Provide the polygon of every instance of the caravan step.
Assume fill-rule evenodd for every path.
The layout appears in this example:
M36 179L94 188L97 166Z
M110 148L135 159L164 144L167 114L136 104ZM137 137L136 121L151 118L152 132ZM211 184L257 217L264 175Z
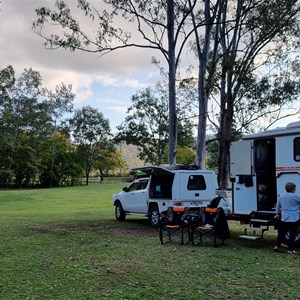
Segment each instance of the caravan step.
M239 238L241 239L256 240L262 239L262 236L258 236L246 235L240 235Z
M268 211L260 210L256 212L259 214L274 215L276 214L275 207L273 211L273 209L270 211Z
M256 227L248 226L250 227L246 227L245 230L260 231L266 231L269 229L261 227Z
M268 224L269 222L269 220L263 219L250 219L250 223L255 223Z

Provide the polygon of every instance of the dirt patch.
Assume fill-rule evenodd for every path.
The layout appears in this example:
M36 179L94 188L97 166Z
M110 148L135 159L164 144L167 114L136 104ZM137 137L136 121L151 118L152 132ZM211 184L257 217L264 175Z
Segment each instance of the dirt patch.
M142 229L128 230L120 229L118 230L111 230L110 232L106 232L111 236L118 237L153 237L157 235L157 234L156 230L152 229L151 231L146 231Z
M53 222L48 223L36 228L31 228L31 230L38 233L47 234L65 235L85 231L91 231L102 236L127 237L153 237L157 236L157 229L151 227L150 223L144 220L130 220L122 222L108 220L106 221L75 221Z

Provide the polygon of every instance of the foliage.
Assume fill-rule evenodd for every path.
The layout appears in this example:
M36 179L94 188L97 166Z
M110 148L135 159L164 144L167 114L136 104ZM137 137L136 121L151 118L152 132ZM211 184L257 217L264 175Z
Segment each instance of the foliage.
M128 115L123 123L117 127L119 131L115 139L117 142L124 141L128 144L136 145L140 150L140 158L145 161L155 165L159 165L167 162L166 154L168 150L168 108L167 93L163 86L159 84L154 88L149 87L132 96L132 104L127 111ZM179 99L178 103L180 103L181 107L178 104L178 145L181 146L192 147L194 143L192 129L193 127L188 116L189 109L180 109L185 104L185 99Z
M57 86L54 91L48 90L42 86L42 79L39 72L26 68L19 78L15 78L15 73L12 65L0 71L0 183L1 187L15 186L20 187L28 187L38 185L45 187L50 187L62 185L72 185L79 181L83 169L82 162L85 161L91 169L95 159L100 159L99 153L104 149L108 149L108 138L110 134L108 121L104 119L102 114L91 108L83 108L81 116L79 111L73 118L73 135L77 143L76 148L70 138L70 128L66 127L65 114L72 112L74 95L71 86L67 86L63 83ZM106 152L101 154L103 160L110 158L106 165L102 164L107 173L113 161L118 162L112 158L114 151L111 146L110 153ZM95 150L95 156L87 156L86 145ZM112 164L111 169L116 168ZM87 153L94 155L91 151Z
M189 1L190 15L193 30L192 32L195 38L194 47L198 63L198 70L197 89L198 93L197 97L198 101L198 122L196 148L196 163L200 168L204 168L205 147L208 110L208 100L213 89L214 75L216 68L217 58L216 54L218 50L219 44L218 40L223 37L223 33L220 35L214 35L220 25L224 20L221 19L222 11L226 16L226 8L224 11L224 5L227 1L222 0L220 1L204 1L198 6L192 5L192 1Z
M218 141L214 140L215 141L209 141L207 144L207 149L206 147L207 154L207 158L206 163L207 167L209 170L213 170L216 172L217 172L218 164Z
M99 150L99 154L95 163L95 168L99 170L100 174L102 177L108 175L110 172L119 171L120 175L126 173L125 169L129 169L126 163L122 160L121 153L114 148L111 147L107 149L101 149Z
M215 85L212 103L218 97L219 99L214 107L211 120L216 129L216 135L219 140L219 182L221 187L226 187L228 173L230 144L240 134L257 128L259 124L266 124L265 128L274 124L277 120L290 114L283 113L283 107L289 107L298 96L300 89L298 78L298 58L293 53L299 52L297 38L300 5L299 1L290 0L280 1L276 0L264 1L260 0L252 1L244 1L224 1L224 6L221 15L222 22L213 29L214 39L213 43L218 42L217 52L210 54L211 58L209 70L214 70L209 76L213 76Z
M194 150L191 148L183 146L178 146L177 149L177 153L176 160L178 164L194 164L195 162L195 150Z
M49 187L68 184L69 185L74 185L75 182L77 182L82 172L82 168L79 162L78 154L75 151L75 147L63 133L59 132L55 132L51 138L43 140L40 145L40 152L41 162L40 173L41 171L40 179L40 183L42 187Z
M168 65L168 84L169 96L168 100L169 121L168 126L169 136L168 140L169 150L168 160L170 164L174 164L176 156L177 136L176 83L176 75L182 54L184 48L191 35L189 25L187 22L190 12L189 3L193 8L198 1L184 0L150 1L146 0L134 1L105 0L96 7L93 2L84 0L78 0L77 8L85 16L85 22L80 23L75 16L75 9L71 9L67 4L67 1L56 1L55 9L51 9L44 7L36 9L37 19L33 24L33 28L36 33L44 38L46 46L52 49L60 48L69 49L72 51L79 50L104 55L113 51L132 47L155 50L161 53ZM117 27L120 16L125 24L125 21L131 28L133 23L136 27L135 33L126 31L127 26ZM48 24L56 25L59 30L55 30L53 34L48 34L47 30ZM96 29L91 32L83 29L83 25L88 23ZM153 61L158 61L154 57Z
M54 9L43 7L36 10L37 19L33 26L35 32L44 38L47 47L96 52L102 55L124 48L133 47L159 50L168 63L169 87L168 149L169 153L168 160L172 165L175 161L177 138L182 135L176 130L178 123L176 105L176 75L182 54L188 41L192 39L196 42L193 46L198 60L198 124L196 146L196 162L201 166L203 165L209 100L211 100L212 112L210 116L211 123L215 129L216 136L219 140L219 179L221 187L225 187L227 180L230 142L243 132L250 131L262 124L267 127L275 123L278 119L299 112L292 109L292 101L297 99L299 91L298 75L299 65L298 57L299 47L298 38L299 0L254 0L228 0L199 2L195 0L181 1L174 0L162 1L132 1L104 0L101 6L85 0L78 0L78 11L85 15L87 23L98 26L94 31L85 31L83 25L75 18L76 12L68 6L66 1L57 1ZM131 25L135 25L136 30L132 32L117 26L119 18ZM160 149L156 149L159 158L167 147L163 141ZM148 131L142 125L132 124L134 130ZM57 25L53 34L48 34L48 24ZM287 114L281 115L287 104L289 109ZM278 78L282 78L282 82L277 84Z
M101 154L103 154L103 150L108 150L113 151L110 139L112 135L110 130L109 121L105 119L103 114L96 109L89 106L82 107L84 108L76 110L74 116L69 121L70 127L75 144L83 166L85 171L86 177L86 183L88 186L88 181L91 170L97 166L98 168L101 164L98 162L101 161Z
M0 71L1 75L2 83L0 98L0 129L1 139L0 150L3 154L0 159L0 166L2 170L6 170L6 173L12 175L2 184L6 185L10 184L14 176L19 186L24 179L27 185L31 178L35 176L38 159L32 144L28 144L49 133L47 123L51 120L47 112L47 103L43 98L40 73L31 69L25 69L19 78L15 79L15 74L11 65L6 68Z

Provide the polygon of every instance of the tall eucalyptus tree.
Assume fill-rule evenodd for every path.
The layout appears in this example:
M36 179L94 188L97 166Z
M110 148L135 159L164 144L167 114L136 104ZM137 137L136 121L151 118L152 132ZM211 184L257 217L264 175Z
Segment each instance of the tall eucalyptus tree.
M77 0L77 8L82 11L83 15L93 21L98 23L97 29L92 32L84 31L76 18L71 14L71 10L67 5L67 1L61 0L56 2L54 10L44 7L36 9L37 19L33 26L35 32L45 39L46 46L53 48L57 48L61 47L72 51L79 50L103 55L123 48L134 47L159 51L168 63L169 93L169 163L173 165L176 161L177 129L176 94L176 73L179 63L181 54L189 37L185 28L190 9L187 0L168 0L164 1L156 0L143 0L139 1L127 0L104 0L98 4L97 8L93 6L86 0ZM136 27L134 34L126 30L126 22L129 24L135 23ZM48 24L57 25L53 30L53 34L47 34L47 29L45 30ZM120 20L121 15L124 23L122 27L116 27L116 20ZM193 0L190 7L195 6L197 1Z

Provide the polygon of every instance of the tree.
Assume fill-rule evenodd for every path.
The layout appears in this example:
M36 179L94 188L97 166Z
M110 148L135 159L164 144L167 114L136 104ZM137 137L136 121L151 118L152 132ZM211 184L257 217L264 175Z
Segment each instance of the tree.
M218 31L221 21L221 16L224 9L224 3L227 1L221 0L214 1L204 0L204 7L200 6L198 13L195 13L193 7L194 3L189 0L189 5L191 9L191 16L195 38L195 52L199 62L198 71L198 110L199 108L198 119L197 144L196 149L196 163L200 168L204 168L204 163L206 139L206 134L208 111L208 100L212 90L217 59L217 53L219 45L218 36L212 33Z
M23 160L25 156L19 156L23 151L28 150L28 159L32 159L32 150L22 143L22 137L25 136L34 138L42 134L45 127L44 122L47 118L47 114L43 111L41 101L38 100L41 93L41 78L39 73L31 69L25 69L19 78L15 79L14 69L9 65L6 69L2 70L0 76L3 80L1 91L0 104L1 109L0 113L2 141L6 144L1 144L0 147L6 149L6 153L1 159L2 170L6 170L7 174L16 175L14 168L25 163L18 161L18 158ZM18 172L18 181L21 181L20 172Z
M138 146L140 153L140 158L145 161L155 165L159 165L166 162L165 159L165 155L168 149L168 119L167 92L162 85L158 84L154 89L149 87L132 96L132 104L127 111L128 115L123 123L117 127L119 131L115 138L116 142L124 141L128 144L132 144ZM188 116L187 110L180 109L178 104L177 109L179 118L178 119L178 129L179 135L178 142L180 146L190 147L194 146L194 141L192 129L193 127ZM183 101L178 101L181 105L185 105L185 99L180 99Z
M256 120L265 116L269 116L272 111L278 113L285 104L291 102L299 94L298 69L299 62L293 58L292 51L298 52L298 34L299 30L298 19L300 7L299 1L293 0L280 1L276 0L265 1L261 0L251 1L226 1L222 15L222 21L216 29L215 34L219 39L221 46L218 53L219 68L218 73L215 77L219 87L220 107L218 136L219 140L219 183L222 188L227 186L230 144L234 137ZM284 78L277 80L277 75L284 73ZM238 130L238 122L242 126ZM289 67L284 71L285 64ZM246 117L242 118L243 113Z
M40 163L39 174L40 172L39 180L42 187L54 187L61 186L65 184L74 185L75 181L79 181L79 178L83 171L80 161L75 150L75 146L71 143L68 137L63 133L57 130L54 134L49 136L45 139L40 142L39 147L39 153ZM55 146L55 152L53 152L53 143Z
M74 115L69 121L71 132L76 145L77 151L80 157L85 170L86 178L86 186L89 182L89 176L92 169L96 167L96 163L99 158L99 150L104 149L108 149L111 145L111 140L112 135L110 130L109 121L105 119L103 114L96 109L89 106L82 107L84 108L76 110Z
M20 186L24 180L26 184L31 180L33 176L37 176L37 169L39 165L39 159L40 155L39 151L41 142L51 136L53 130L52 117L56 110L60 110L61 114L58 116L62 117L62 112L66 111L65 106L66 102L71 102L74 96L71 92L71 87L66 88L63 84L53 92L49 91L42 87L42 79L39 73L32 69L25 69L19 78L15 78L15 73L12 65L0 71L1 86L0 89L0 134L1 138L0 151L3 155L0 158L0 166L2 179L6 178L6 184L3 180L4 185L11 184L14 178ZM53 105L53 99L56 99L56 106Z
M183 146L178 146L177 149L177 162L180 164L194 164L195 160L195 156L196 156L195 150L189 147Z
M109 174L110 170L111 171L119 170L121 174L123 173L124 169L128 167L121 157L121 153L114 148L115 147L111 147L108 149L99 149L98 155L95 166L98 171L99 169L101 180L103 180L103 177Z
M48 170L45 175L50 181L46 185L52 186L51 178L55 178L56 184L60 184L62 174L56 176L57 171L53 170L57 168L57 166L55 163L57 154L57 147L60 147L55 142L62 142L57 137L58 131L62 125L63 121L62 117L67 113L71 113L73 110L73 101L75 96L72 92L72 85L67 86L62 83L56 87L54 92L47 89L43 89L44 96L48 99L47 104L50 118L49 122L51 122L51 131L52 139L50 150L51 148L51 165L48 165ZM76 170L76 166L74 165L74 166ZM48 177L46 174L48 173ZM49 174L53 174L51 176Z
M15 182L16 187L22 187L22 186L26 187L33 186L34 183L37 177L40 165L40 160L34 148L30 144L27 140L29 137L24 134L20 137L20 141L15 149L14 158L12 168L14 172Z
M48 8L44 7L36 9L37 20L33 25L34 31L45 39L46 46L53 48L57 48L61 47L73 51L78 50L95 53L99 53L103 55L122 48L135 47L159 51L166 60L168 64L169 94L169 132L168 136L169 142L169 163L173 165L176 161L177 129L176 94L176 71L178 67L182 51L190 35L185 32L185 28L187 17L190 13L187 1L174 0L160 1L155 1L143 0L139 1L125 0L103 0L103 4L108 4L111 9L111 13L106 10L100 11L91 6L89 2L85 0L78 0L78 8L81 9L85 16L91 20L97 20L99 24L95 36L91 37L91 32L84 32L81 27L78 21L71 15L71 11L65 1L56 1L56 10L52 10ZM119 16L123 16L123 21L136 24L137 28L137 35L133 38L131 33L121 28L114 27L113 22ZM43 30L46 24L60 25L61 34L53 34L49 35L45 34ZM194 7L197 1L193 0L191 6Z

